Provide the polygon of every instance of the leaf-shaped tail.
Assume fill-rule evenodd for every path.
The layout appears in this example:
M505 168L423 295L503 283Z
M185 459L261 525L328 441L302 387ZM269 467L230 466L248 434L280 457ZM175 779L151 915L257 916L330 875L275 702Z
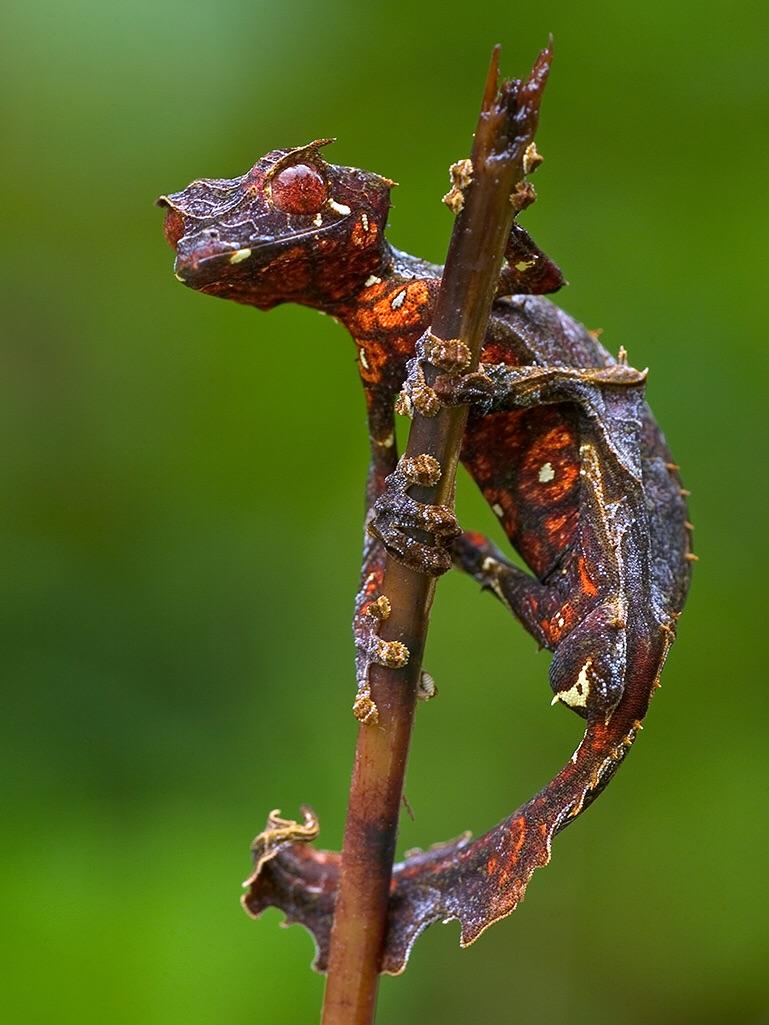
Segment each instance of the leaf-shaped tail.
M405 969L413 944L424 929L434 922L460 921L462 947L473 943L487 927L511 913L520 902L534 870L549 863L552 839L590 804L611 779L637 735L670 641L669 631L660 631L655 643L638 645L625 696L608 723L591 722L574 754L557 776L540 792L486 834L473 841L470 834L412 855L394 866L391 888L388 932L380 970L397 976ZM313 967L325 972L340 868L340 854L312 849L307 843L317 835L317 818L304 808L304 824L289 823L272 812L266 829L254 842L255 869L247 881L243 905L254 917L270 904L286 912L286 923L300 922L313 934L318 949Z
M265 828L252 843L253 871L243 884L247 891L241 899L242 906L254 918L271 905L285 912L285 925L296 923L304 925L315 938L316 954L312 967L323 973L327 968L330 934L338 885L341 859L338 853L313 849L309 844L319 835L319 824L315 813L308 806L302 806L303 822L299 823L282 818L277 810L270 812Z
M639 722L626 731L620 733L602 725L589 726L572 759L547 787L489 832L473 841L468 837L411 857L395 867L388 936L382 970L393 975L404 971L412 945L422 930L434 922L460 921L462 947L471 945L488 927L513 912L522 898L534 870L549 864L552 839L584 809L608 782L635 738Z

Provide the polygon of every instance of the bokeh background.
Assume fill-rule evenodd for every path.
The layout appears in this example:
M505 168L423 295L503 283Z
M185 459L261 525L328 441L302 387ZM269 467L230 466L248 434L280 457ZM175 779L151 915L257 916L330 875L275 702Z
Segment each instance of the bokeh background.
M352 343L333 321L295 307L263 314L191 293L175 281L154 198L199 176L235 176L271 148L337 135L332 158L397 178L389 237L399 246L440 261L452 222L441 202L450 162L467 153L490 44L502 41L507 72L523 72L551 30L558 49L540 133L539 201L524 222L571 278L559 302L641 366L651 365L650 398L690 487L700 565L659 695L627 765L593 810L556 841L552 866L535 875L522 908L462 953L455 922L420 938L407 974L382 984L379 1022L733 1025L769 1022L765 497L767 155L766 6L742 2L550 3L310 3L14 0L3 8L2 331L4 705L0 766L3 785L3 1020L20 1025L303 1025L317 1020L323 981L309 970L313 943L299 927L281 930L277 911L250 922L237 905L251 838L273 806L292 816L304 800L320 813L323 846L339 847L355 736L349 622L358 566L366 439ZM416 820L403 819L400 850L490 826L544 783L571 753L581 726L565 709L550 709L545 654L469 580L451 576L440 582L426 659L441 696L419 712L406 789ZM464 524L495 532L495 524L465 479L458 502Z

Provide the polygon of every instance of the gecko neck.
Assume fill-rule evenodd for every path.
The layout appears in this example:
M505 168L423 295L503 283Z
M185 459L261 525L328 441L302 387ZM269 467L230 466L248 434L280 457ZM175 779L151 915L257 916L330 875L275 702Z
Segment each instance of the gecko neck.
M372 287L384 283L388 288L395 287L417 280L439 282L442 274L442 267L399 250L387 242L380 269L375 273L369 276L353 295L341 301L317 307L341 322L353 334L354 326L360 308L368 303Z

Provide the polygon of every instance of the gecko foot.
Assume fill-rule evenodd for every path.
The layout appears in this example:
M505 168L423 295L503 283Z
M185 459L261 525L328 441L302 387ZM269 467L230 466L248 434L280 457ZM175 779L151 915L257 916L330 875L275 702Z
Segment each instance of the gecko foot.
M396 403L396 412L411 417L415 413L428 417L436 416L443 406L435 391L427 382L424 371L424 364L427 363L449 375L461 374L471 363L471 351L461 339L443 339L435 335L428 329L420 338L416 344L415 355L407 364L407 376Z
M469 404L477 414L484 415L491 411L498 396L498 390L493 379L485 371L482 364L478 370L456 376L445 374L439 375L434 383L434 391L442 405L453 406L463 404Z
M432 486L440 480L441 470L439 462L427 453L413 458L402 457L395 471L387 478L384 491L376 502L367 528L370 534L383 542L389 554L398 561L423 573L437 576L447 571L452 563L450 544L461 532L456 517L450 508L442 505L422 503L410 497L407 490L414 485ZM421 532L427 539L421 540L409 531Z

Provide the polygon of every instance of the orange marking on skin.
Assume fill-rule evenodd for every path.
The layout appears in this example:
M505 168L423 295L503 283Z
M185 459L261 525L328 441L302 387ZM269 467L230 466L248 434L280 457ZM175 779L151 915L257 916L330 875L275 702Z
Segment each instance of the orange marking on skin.
M467 537L469 541L477 546L481 546L486 543L486 539L484 535L480 533L472 532L467 532Z
M551 454L575 444L576 440L571 430L566 425L559 425L552 428L530 446L529 451L535 458L548 459Z
M511 366L520 366L521 362L509 348L505 345L501 345L493 341L489 341L482 349L480 358L481 362L488 365L501 363Z
M567 523L569 517L565 514L561 514L548 517L545 520L545 527L549 535L557 535L564 527Z
M369 220L368 231L361 220L357 220L354 226L350 237L353 245L360 248L373 245L376 241L378 232L377 225Z
M570 606L568 602L565 602L558 611L557 611L548 619L543 620L540 624L550 644L554 645L558 643L564 635L570 631L576 623L578 617L574 609Z
M565 513L546 518L543 523L544 531L554 550L564 550L568 547L573 535L578 517L578 511L575 507Z
M367 598L380 592L384 574L382 569L378 571L373 571L367 576L363 589L364 593Z
M573 433L567 428L560 425L551 429L531 444L522 463L518 489L524 498L538 505L552 504L562 501L576 484L579 476L579 467L575 449L576 443ZM547 470L546 480L542 475L543 468Z
M548 505L562 501L574 487L579 478L579 465L573 460L552 456L547 460L554 469L554 477L545 483L540 478L540 471L542 464L539 457L533 458L529 455L524 462L518 490L527 499L538 505Z
M519 834L513 846L511 853L511 859L517 857L524 844L526 837L526 827L523 819L520 818L516 820L519 824Z
M386 331L409 329L420 324L425 314L430 297L425 282L417 281L407 285L401 284L389 288L387 292L374 306L372 312L379 330ZM398 304L393 308L393 302ZM403 298L399 299L403 292Z
M603 751L610 732L608 726L602 723L595 723L593 729L592 734L592 740L590 746L591 751L598 752Z
M362 294L365 298L361 300L361 304L357 309L357 313L364 314L369 312L369 305L381 297L382 293L387 290L388 286L384 281L380 280L367 287Z
M430 291L424 281L417 280L409 284L407 288L407 303L422 307L429 303L431 298Z
M496 870L498 863L498 859L496 855L491 855L488 859L486 866L486 871L488 876L493 875Z
M539 625L550 643L555 643L558 630L553 625L553 623L550 619L546 618L539 621Z
M390 364L390 356L383 346L378 346L369 342L365 347L361 346L365 353L365 363L359 359L359 369L360 375L364 382L373 384L379 381L389 368Z
M512 828L518 825L518 834L513 842L511 851L505 863L499 872L498 881L499 888L502 889L515 870L517 859L526 839L526 830L524 820L518 817L513 824Z
M580 583L583 593L588 596L592 597L598 594L598 588L593 582L588 573L585 559L583 555L580 555L578 561L578 568Z

